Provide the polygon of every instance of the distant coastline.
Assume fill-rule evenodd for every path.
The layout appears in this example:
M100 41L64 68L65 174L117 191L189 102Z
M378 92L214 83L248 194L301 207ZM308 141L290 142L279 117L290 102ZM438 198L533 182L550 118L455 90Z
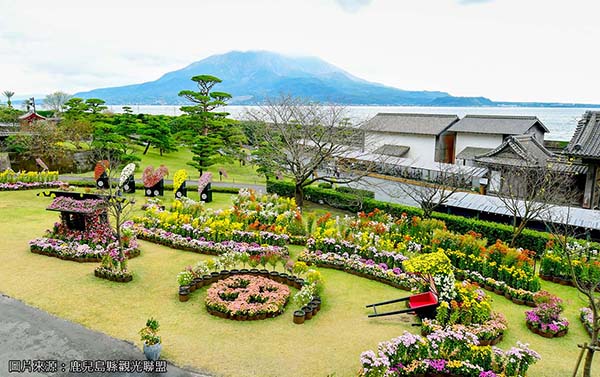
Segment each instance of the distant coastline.
M531 107L509 106L482 106L470 107L448 106L444 107L424 106L346 106L349 116L353 122L357 123L365 121L380 112L455 114L462 117L468 114L483 115L518 115L537 116L546 126L550 131L545 137L549 140L570 140L574 132L577 122L586 110L597 108L593 106L587 107ZM160 114L174 116L180 115L179 105L139 105L109 105L109 110L116 112L122 112L122 106L130 106L135 113ZM257 106L245 106L231 105L223 109L230 113L233 119L243 119L245 110Z

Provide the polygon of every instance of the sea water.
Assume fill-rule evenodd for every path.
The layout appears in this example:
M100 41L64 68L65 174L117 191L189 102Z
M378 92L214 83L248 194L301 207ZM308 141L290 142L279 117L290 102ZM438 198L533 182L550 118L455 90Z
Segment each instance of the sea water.
M348 116L354 124L363 122L381 112L412 113L441 114L452 114L462 117L468 114L477 115L502 115L537 116L550 132L544 137L548 140L563 140L568 141L572 137L578 121L587 109L581 108L522 107L420 107L398 106L347 106ZM182 114L178 106L144 105L129 105L134 113L142 113L158 115L178 115ZM256 109L256 106L227 106L223 111L229 112L234 119L245 119L247 110ZM122 105L113 105L108 108L114 112L118 113L122 112Z

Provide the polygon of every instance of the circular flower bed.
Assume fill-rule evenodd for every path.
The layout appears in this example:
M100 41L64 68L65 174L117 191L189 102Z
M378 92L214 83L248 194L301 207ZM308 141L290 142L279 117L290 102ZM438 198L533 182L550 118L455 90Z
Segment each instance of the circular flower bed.
M290 295L290 291L288 287L269 279L258 276L246 275L236 275L213 284L208 290L205 302L206 307L209 313L220 317L238 320L253 320L264 319L268 317L274 317L282 313L288 301Z
M526 318L526 324L529 330L539 335L547 338L560 337L565 336L568 330L569 322L564 318L559 317L563 310L563 305L561 299L545 291L540 291L533 297L537 305L534 309L525 312Z

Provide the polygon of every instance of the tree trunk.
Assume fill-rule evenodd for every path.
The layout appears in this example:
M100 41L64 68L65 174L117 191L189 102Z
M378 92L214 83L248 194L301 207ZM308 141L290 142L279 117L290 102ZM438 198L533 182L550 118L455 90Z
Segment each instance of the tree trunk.
M304 194L303 187L301 184L296 184L295 187L295 197L296 205L301 209L303 205L304 198Z
M592 364L595 351L592 347L598 344L596 343L598 342L592 342L592 344L588 350L586 356L583 372L583 377L592 377L592 372L591 374L592 368Z
M161 148L159 150L161 158L163 155L163 149Z
M143 153L143 155L146 155L149 149L151 143L149 142L147 142L146 147Z
M526 224L522 221L519 225L518 227L514 227L513 235L509 246L512 248L515 247L516 241L519 236L522 232L525 227Z

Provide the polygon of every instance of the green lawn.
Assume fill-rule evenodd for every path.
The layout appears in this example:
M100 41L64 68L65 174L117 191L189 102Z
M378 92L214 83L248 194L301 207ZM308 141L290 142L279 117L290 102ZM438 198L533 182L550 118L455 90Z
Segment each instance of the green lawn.
M199 175L197 170L186 163L192 161L193 154L187 149L182 147L177 151L160 156L159 152L151 147L146 155L142 155L143 151L143 147L135 147L138 151L136 154L141 157L140 167L136 172L136 178L140 178L144 168L150 165L156 168L162 164L168 168L170 173L169 178L172 179L173 175L177 170L184 169L189 173L190 179L197 180ZM265 176L256 174L256 167L249 164L242 166L238 162L229 164L216 164L210 167L209 171L213 173L213 182L219 182L219 169L224 168L228 176L227 178L223 177L221 181L231 183L265 184ZM72 175L87 177L94 176L91 172Z
M142 255L129 263L134 275L134 281L125 285L94 278L93 271L97 264L81 264L29 253L27 241L40 235L58 219L58 214L44 210L50 199L34 196L38 191L23 191L14 193L0 192L0 225L4 239L0 247L0 291L36 307L115 337L131 341L140 346L137 332L151 315L160 320L164 357L177 364L226 376L328 376L354 376L359 369L359 356L362 351L375 348L378 342L400 335L406 330L415 332L419 329L411 326L412 316L398 316L369 320L364 304L405 296L406 292L336 270L320 269L326 281L322 310L315 318L302 325L293 325L291 308L279 318L252 322L235 322L207 315L202 302L206 289L196 291L188 302L180 303L177 298L176 274L185 266L206 256L177 250L142 242ZM567 305L566 315L571 323L569 334L561 339L545 339L527 331L524 321L524 313L528 308L511 303L503 297L494 295L494 309L503 312L509 321L509 329L500 347L508 349L519 340L529 343L533 349L541 353L543 360L531 368L530 376L570 376L578 354L577 343L587 342L588 337L578 319L578 310L584 303L572 288L544 282L544 287L564 299ZM227 206L231 194L218 194L210 206ZM594 364L595 372L600 372L600 355ZM292 247L293 256L299 253L300 247Z

